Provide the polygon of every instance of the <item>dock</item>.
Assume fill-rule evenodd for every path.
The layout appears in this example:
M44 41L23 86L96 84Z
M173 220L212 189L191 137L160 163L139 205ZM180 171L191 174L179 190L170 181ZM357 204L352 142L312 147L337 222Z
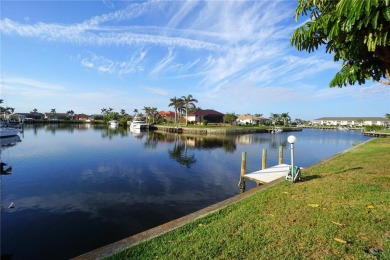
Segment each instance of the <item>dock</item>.
M243 178L253 181L254 181L259 184L264 183L268 183L285 176L289 172L290 166L291 165L285 164L280 164L275 166L261 170L260 170L243 175Z
M390 133L378 132L373 131L371 132L364 132L363 135L365 136L378 137L387 138L385 137L390 137Z

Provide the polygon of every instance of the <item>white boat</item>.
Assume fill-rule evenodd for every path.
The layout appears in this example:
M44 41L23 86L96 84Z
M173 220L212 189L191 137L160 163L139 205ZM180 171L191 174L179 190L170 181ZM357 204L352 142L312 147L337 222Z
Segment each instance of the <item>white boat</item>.
M15 127L9 126L7 123L3 122L0 125L0 138L7 137L17 136L20 131L20 129Z
M112 127L117 127L118 125L118 121L116 120L111 120L107 123Z
M130 127L132 129L147 129L149 128L149 124L147 123L146 122L144 118L138 117L134 117L133 121L131 122Z
M279 127L277 127L273 129L271 133L282 133L283 131L283 129Z

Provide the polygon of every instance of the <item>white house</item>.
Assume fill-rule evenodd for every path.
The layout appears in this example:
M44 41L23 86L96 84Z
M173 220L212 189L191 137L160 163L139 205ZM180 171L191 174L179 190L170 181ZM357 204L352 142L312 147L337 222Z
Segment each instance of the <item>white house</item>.
M258 124L260 118L253 115L247 114L238 115L238 116L236 120L237 125L254 125Z
M313 124L315 125L328 126L348 126L346 127L358 126L358 127L366 125L371 125L388 126L389 122L390 121L385 118L381 117L323 117L313 120Z

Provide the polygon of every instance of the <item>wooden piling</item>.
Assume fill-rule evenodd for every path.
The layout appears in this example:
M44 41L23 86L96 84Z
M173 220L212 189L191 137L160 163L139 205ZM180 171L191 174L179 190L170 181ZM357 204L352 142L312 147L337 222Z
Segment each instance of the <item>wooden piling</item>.
M264 147L262 154L262 169L266 169L267 152L267 151Z
M281 144L279 147L279 165L283 163L283 147Z
M244 192L245 190L245 179L244 177L246 173L246 152L242 152L242 156L241 169L239 185L241 192Z

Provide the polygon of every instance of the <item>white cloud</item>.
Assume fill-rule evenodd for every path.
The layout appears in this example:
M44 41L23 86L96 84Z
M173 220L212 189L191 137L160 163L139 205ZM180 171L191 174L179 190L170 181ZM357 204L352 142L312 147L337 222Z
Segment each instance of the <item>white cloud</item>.
M36 90L38 89L52 91L61 91L66 90L64 86L60 84L50 83L32 79L20 77L14 77L10 76L12 77L2 77L1 81L1 85L6 84L9 86L13 86L17 85L21 87L27 87L31 89L31 88Z
M172 49L170 48L169 47L168 54L161 60L160 60L158 64L151 70L151 74L156 74L160 72L170 65L171 65L174 60L175 56L175 55Z

